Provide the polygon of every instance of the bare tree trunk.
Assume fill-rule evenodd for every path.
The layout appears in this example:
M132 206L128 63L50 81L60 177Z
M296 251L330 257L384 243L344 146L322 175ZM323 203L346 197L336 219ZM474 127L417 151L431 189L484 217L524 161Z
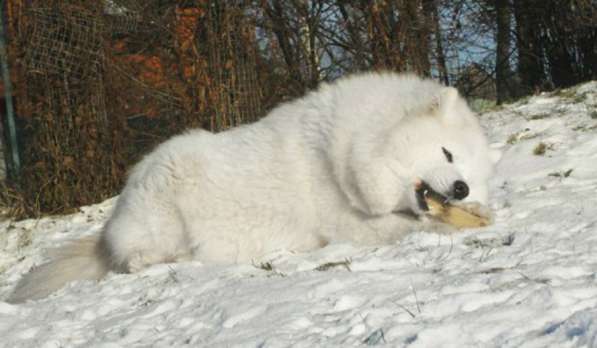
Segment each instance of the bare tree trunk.
M540 24L538 19L541 15L533 2L525 0L514 0L514 12L516 23L516 42L518 54L518 72L522 85L523 93L528 93L540 88L546 79L545 70L545 64L540 32Z
M509 61L511 52L510 42L511 38L510 32L511 16L510 5L508 0L494 0L496 12L497 36L496 41L497 45L496 54L496 81L497 103L500 104L510 97L509 85L508 80L510 78L511 72Z
M300 68L300 60L290 41L291 34L288 25L288 21L284 13L283 3L279 1L265 1L263 5L265 12L272 24L272 29L280 46L291 80L301 92L305 90L306 85Z
M428 20L430 30L434 37L435 43L435 53L438 72L440 80L447 86L450 84L445 55L442 39L442 33L439 21L438 0L423 0L423 10Z
M304 2L295 0L292 6L297 10L300 17L299 23L297 28L300 41L300 51L304 54L306 73L305 71L307 87L312 89L318 84L320 75L320 64L317 43L317 37L320 26L319 19L322 4L321 1Z
M422 4L422 0L399 0L398 5L397 31L395 47L403 47L402 51L407 65L407 69L415 72L420 75L426 76L430 76L430 61L429 57L430 37L430 33L429 22Z
M356 12L354 8L349 8L348 1L339 0L337 3L340 13L350 36L350 41L354 62L353 70L359 70L368 68L370 63L367 59L366 55L367 49L362 39L360 30L355 13Z
M430 72L429 47L430 38L428 22L424 15L421 0L399 0L401 1L370 2L368 6L368 34L371 47L373 66L377 68L388 68L400 71L412 71L422 75L428 76Z

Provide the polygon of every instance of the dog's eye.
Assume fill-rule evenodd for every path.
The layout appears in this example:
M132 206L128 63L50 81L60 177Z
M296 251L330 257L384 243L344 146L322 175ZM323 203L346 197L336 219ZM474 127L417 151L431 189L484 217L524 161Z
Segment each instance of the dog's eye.
M444 154L446 158L449 163L453 163L453 156L451 152L446 149L447 148L442 147L442 151Z

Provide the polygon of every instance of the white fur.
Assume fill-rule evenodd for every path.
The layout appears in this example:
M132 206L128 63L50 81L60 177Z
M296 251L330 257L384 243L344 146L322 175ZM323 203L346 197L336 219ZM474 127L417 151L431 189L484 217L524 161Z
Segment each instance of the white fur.
M486 139L476 118L456 90L410 75L375 73L358 75L327 84L302 98L279 106L258 122L217 134L196 130L175 137L161 145L136 165L101 236L102 256L112 269L133 272L155 263L192 258L206 262L230 263L247 261L277 249L308 251L335 241L350 241L360 244L386 243L398 240L409 231L430 227L425 220L395 212L408 210L421 214L415 198L414 183L421 178L438 191L448 194L455 180L464 180L470 187L469 201L487 202L487 180L493 167ZM441 146L453 153L454 163L447 163Z

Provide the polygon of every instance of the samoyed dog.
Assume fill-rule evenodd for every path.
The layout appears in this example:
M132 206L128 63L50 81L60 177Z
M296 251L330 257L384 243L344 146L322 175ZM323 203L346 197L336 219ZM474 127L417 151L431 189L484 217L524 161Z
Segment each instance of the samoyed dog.
M338 241L352 242L359 245L393 243L411 231L436 229L438 225L427 218L415 193L415 183L424 181L434 190L452 199L486 204L488 199L487 181L491 174L494 156L476 117L455 89L411 75L388 73L369 73L344 78L329 84L323 84L314 92L276 108L258 122L215 134L200 130L193 130L173 138L159 146L134 167L110 217L99 236L81 240L54 252L53 260L32 270L20 282L8 301L15 302L44 297L69 281L79 279L101 279L108 271L135 272L153 264L193 259L208 263L226 263L245 262L279 249L304 252Z

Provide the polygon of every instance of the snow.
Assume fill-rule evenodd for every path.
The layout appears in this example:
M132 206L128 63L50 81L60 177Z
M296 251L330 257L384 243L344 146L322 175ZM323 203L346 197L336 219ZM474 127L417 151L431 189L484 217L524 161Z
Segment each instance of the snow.
M0 301L0 347L97 347L176 346L245 347L345 347L349 346L434 347L597 347L597 120L597 81L570 90L536 96L481 116L493 146L505 152L492 182L492 208L496 214L494 226L447 235L418 232L410 235L399 243L371 248L339 243L307 254L279 252L251 264L209 266L194 262L158 265L136 274L110 274L102 282L76 281L46 299L13 305ZM115 199L84 208L78 214L17 222L5 221L0 224L0 298L5 298L24 272L45 260L43 249L99 231ZM545 144L545 154L533 154L539 143Z

